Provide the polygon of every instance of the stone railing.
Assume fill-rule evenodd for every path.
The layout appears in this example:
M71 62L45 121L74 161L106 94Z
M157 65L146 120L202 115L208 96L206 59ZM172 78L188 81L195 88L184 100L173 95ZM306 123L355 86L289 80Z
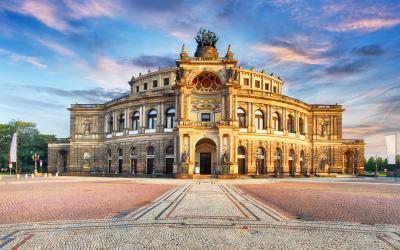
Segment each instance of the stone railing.
M342 142L348 144L355 144L364 143L364 140L362 139L342 139Z
M104 104L71 104L71 108L78 108L93 109L103 108L104 106Z
M50 138L49 143L56 144L68 143L70 142L70 138L54 138L56 139L51 139Z

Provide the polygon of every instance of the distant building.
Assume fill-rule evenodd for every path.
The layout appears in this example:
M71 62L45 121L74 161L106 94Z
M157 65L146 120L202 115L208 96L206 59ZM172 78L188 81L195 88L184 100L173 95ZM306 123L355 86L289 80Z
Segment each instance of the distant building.
M342 114L344 110L341 105L308 104L296 99L282 95L283 81L278 77L238 66L230 46L224 57L220 57L216 48L216 39L214 32L200 32L196 38L198 45L194 57L189 57L184 46L176 63L177 67L161 69L132 79L129 83L131 87L130 94L103 104L72 104L70 108L70 138L48 143L49 171L76 173L117 174L172 174L190 176L194 174L269 175L303 175L312 174L325 175L337 173L357 174L362 175L364 168L364 140L342 140Z

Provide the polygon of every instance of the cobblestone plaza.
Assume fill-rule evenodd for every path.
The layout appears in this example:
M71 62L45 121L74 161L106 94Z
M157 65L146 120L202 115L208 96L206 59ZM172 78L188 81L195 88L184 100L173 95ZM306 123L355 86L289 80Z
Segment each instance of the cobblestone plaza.
M0 226L0 249L30 249L34 248L55 249L103 249L110 248L123 249L142 248L225 249L229 248L300 249L398 249L400 245L400 228L395 219L392 224L381 224L377 223L370 225L337 221L308 221L288 216L280 210L275 210L260 199L244 191L243 184L267 188L278 184L279 189L291 188L291 185L310 185L313 190L321 189L321 185L340 193L338 186L354 185L357 192L357 184L361 188L366 185L382 187L372 195L376 197L376 202L387 203L384 199L390 196L393 201L399 203L399 184L387 183L356 182L337 178L338 179L291 181L281 182L275 179L226 180L185 180L159 179L156 183L162 183L168 190L146 205L115 214L111 213L107 218L78 220L48 221L17 224L4 224ZM41 181L48 185L63 183L72 184L84 180L93 185L111 181L106 178L62 177L58 179L27 181L12 181L3 179L0 183L10 186L27 185L38 185ZM139 185L154 185L155 179L115 179L115 186L130 182L140 192ZM324 195L320 194L320 203L325 203ZM327 209L316 203L316 209ZM375 211L379 214L386 211ZM133 197L136 193L131 189ZM20 202L17 198L13 203ZM82 206L87 206L82 202Z

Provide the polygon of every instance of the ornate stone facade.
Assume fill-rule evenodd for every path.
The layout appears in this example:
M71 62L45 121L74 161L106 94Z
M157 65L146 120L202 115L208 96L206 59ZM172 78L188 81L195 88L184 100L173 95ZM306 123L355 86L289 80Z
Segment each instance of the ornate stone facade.
M266 175L327 175L336 173L357 174L362 175L364 167L364 140L342 140L342 114L344 110L341 105L322 105L308 104L296 99L282 95L283 81L278 77L238 66L230 45L224 58L219 56L215 45L217 40L201 41L205 34L200 34L197 50L194 57L189 57L184 46L176 63L177 67L161 69L132 79L129 83L131 88L130 94L103 104L73 104L69 109L71 113L70 126L70 138L66 141L49 142L49 170L55 172L117 174L160 174L191 175L195 174Z

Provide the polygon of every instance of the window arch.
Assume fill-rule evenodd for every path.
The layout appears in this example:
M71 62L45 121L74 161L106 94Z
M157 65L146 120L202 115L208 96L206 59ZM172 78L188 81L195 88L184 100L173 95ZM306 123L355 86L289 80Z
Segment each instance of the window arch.
M174 155L174 147L172 146L168 146L166 149L166 155Z
M123 155L123 151L120 147L120 149L118 149L118 155L120 159Z
M121 132L124 130L125 122L125 116L126 115L122 114L119 116L118 131Z
M262 111L261 110L257 110L255 113L255 119L256 129L262 130L263 128L264 130L264 115Z
M155 129L157 124L157 111L153 109L148 112L148 129Z
M212 92L220 90L220 88L221 82L219 78L216 74L209 72L203 72L195 77L192 82L192 83L195 88L195 90L202 92Z
M256 165L258 173L264 174L266 173L265 162L265 151L263 147L258 147L256 151Z
M299 118L299 130L301 131L299 131L301 135L304 135L305 133L304 126L304 122L303 118Z
M170 108L167 110L166 117L166 127L169 128L173 128L174 126L175 109L176 108Z
M288 116L287 123L287 128L290 134L291 133L295 133L295 126L293 117L290 113Z
M239 146L237 149L237 154L238 172L240 174L245 174L246 172L246 155L245 157L246 152L245 148L243 146Z
M281 120L280 116L278 112L275 112L272 117L273 118L274 130L276 131L280 131L282 130L281 125Z
M139 129L139 125L140 113L137 111L135 111L132 116L132 130L137 130Z
M147 150L147 156L153 156L153 158L155 154L155 150L154 147L150 146L149 146Z
M241 108L238 108L237 111L237 117L239 125L239 128L245 128L246 126L246 115L245 111Z
M111 115L108 119L108 131L106 132L111 133L112 133L113 129L113 116Z

